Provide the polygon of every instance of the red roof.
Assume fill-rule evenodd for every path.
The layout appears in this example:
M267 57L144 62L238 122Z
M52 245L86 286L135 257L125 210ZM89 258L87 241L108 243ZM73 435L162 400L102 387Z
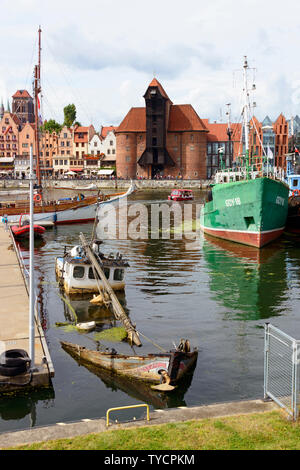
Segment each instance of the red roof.
M207 140L210 142L224 142L228 141L228 136L227 131L228 125L223 123L209 123L209 121L208 120L204 120L206 126L209 131L207 135ZM241 124L237 123L232 123L231 126L233 132L232 136L232 140L236 141L240 140L241 128Z
M206 127L194 109L191 105L171 105L169 115L168 132L192 131L207 131ZM116 132L146 132L146 107L141 108L131 108L130 110L116 130Z
M104 139L110 131L115 131L117 128L113 126L102 126L101 130L100 137Z
M145 107L140 107L142 108L131 108L130 110L125 117L118 128L116 128L116 132L146 132L146 112Z
M74 132L79 133L87 133L89 131L89 127L78 126L74 131Z
M163 96L170 101L171 101L168 96L161 84L160 84L156 78L153 78L153 79L149 85L148 88L151 87L158 87L159 90L162 96Z
M19 90L11 97L16 98L32 98L30 94L29 94L27 90Z
M189 103L184 105L172 105L170 108L169 122L168 127L168 131L172 132L181 131L208 131L204 123L200 118L194 109Z

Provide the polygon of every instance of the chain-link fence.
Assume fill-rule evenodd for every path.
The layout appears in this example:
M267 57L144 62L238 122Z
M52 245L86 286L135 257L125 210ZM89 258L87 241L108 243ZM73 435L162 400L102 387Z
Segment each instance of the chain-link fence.
M264 374L264 395L265 399L270 398L276 402L280 406L285 409L294 420L298 419L299 409L299 379L298 375L299 371L299 360L298 356L300 353L300 341L296 340L279 329L268 323L265 326Z

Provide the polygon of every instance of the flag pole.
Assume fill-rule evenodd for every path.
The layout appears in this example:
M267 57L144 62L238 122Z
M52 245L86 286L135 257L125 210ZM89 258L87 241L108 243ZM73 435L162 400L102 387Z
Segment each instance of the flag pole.
M34 181L33 160L33 150L31 144L30 149L30 234L29 238L30 258L29 281L29 356L31 360L31 367L34 368L35 358L35 316L34 307L35 303L34 286L34 226L34 213L33 190Z

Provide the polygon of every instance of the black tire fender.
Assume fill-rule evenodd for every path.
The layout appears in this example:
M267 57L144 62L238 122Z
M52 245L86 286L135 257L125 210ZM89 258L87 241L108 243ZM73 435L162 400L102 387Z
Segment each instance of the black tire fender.
M4 351L0 356L0 366L7 367L18 367L22 366L30 361L28 354L25 350L19 349L12 349L10 350Z

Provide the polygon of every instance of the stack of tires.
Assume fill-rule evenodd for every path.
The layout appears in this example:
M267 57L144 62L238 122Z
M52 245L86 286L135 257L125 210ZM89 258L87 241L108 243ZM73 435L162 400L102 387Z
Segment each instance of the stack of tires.
M0 356L0 375L5 376L10 376L10 377L19 375L27 372L30 366L31 361L26 351L21 349L13 349L3 352Z

